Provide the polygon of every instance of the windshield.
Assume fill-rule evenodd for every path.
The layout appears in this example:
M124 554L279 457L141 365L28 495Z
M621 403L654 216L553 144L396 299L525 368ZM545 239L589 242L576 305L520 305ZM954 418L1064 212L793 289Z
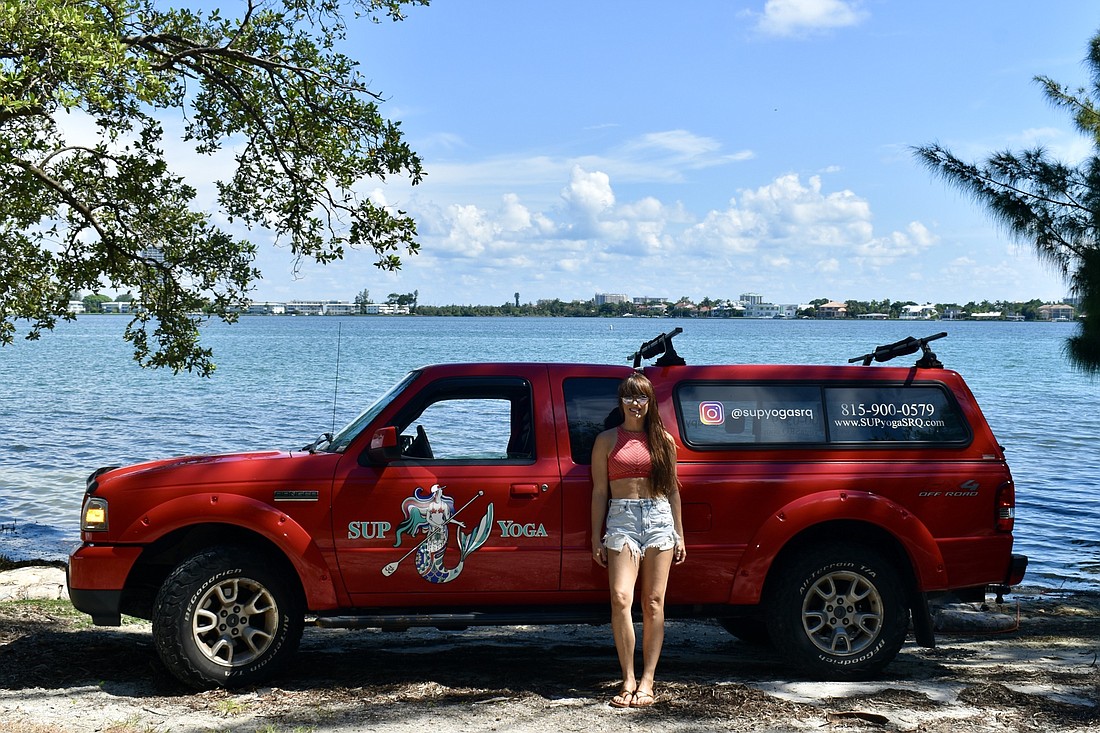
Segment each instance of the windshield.
M354 420L339 431L323 449L326 452L343 452L368 424L372 421L399 395L403 392L414 379L418 376L419 372L414 371L409 373L399 382L392 387Z

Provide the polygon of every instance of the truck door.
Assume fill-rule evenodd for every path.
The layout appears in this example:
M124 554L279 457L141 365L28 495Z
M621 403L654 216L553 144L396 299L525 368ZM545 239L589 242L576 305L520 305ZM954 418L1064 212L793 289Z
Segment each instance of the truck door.
M591 547L591 511L592 499L591 452L596 435L622 421L619 409L618 388L623 379L630 374L630 369L623 367L594 366L571 370L568 376L554 382L555 404L564 406L564 415L559 415L557 427L559 463L562 476L563 529L562 588L574 591L600 591L600 598L605 600L608 581L607 570L600 567L593 561Z
M383 465L371 465L359 455L346 455L339 465L334 488L334 536L339 565L353 602L364 605L389 604L377 594L443 594L460 603L459 594L558 590L560 578L561 528L561 484L554 443L553 420L545 367L529 366L509 367L507 374L487 372L488 364L468 376L444 376L423 385L385 423L396 428L401 442L401 458Z

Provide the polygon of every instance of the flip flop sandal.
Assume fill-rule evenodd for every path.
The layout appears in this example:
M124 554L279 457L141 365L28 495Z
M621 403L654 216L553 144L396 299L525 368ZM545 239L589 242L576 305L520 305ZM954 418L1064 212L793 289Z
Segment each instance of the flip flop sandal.
M610 707L621 708L627 708L632 707L633 700L636 693L633 691L622 689L609 703Z
M653 706L652 705L657 701L653 693L641 691L636 691L630 704L630 707L637 708Z

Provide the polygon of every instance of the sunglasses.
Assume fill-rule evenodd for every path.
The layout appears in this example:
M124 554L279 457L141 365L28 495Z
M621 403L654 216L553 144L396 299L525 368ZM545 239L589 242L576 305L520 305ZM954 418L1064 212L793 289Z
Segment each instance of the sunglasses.
M621 402L625 405L633 404L644 405L648 403L649 399L647 396L641 395L635 396L625 396L621 397Z

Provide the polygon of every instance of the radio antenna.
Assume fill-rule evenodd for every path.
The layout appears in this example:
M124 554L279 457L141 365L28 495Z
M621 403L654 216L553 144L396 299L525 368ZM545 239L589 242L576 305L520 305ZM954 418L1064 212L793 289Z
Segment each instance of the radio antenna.
M335 434L338 389L340 368L340 358L341 336L342 323L338 323L337 345L336 360L336 369L334 389L332 423L332 433Z

